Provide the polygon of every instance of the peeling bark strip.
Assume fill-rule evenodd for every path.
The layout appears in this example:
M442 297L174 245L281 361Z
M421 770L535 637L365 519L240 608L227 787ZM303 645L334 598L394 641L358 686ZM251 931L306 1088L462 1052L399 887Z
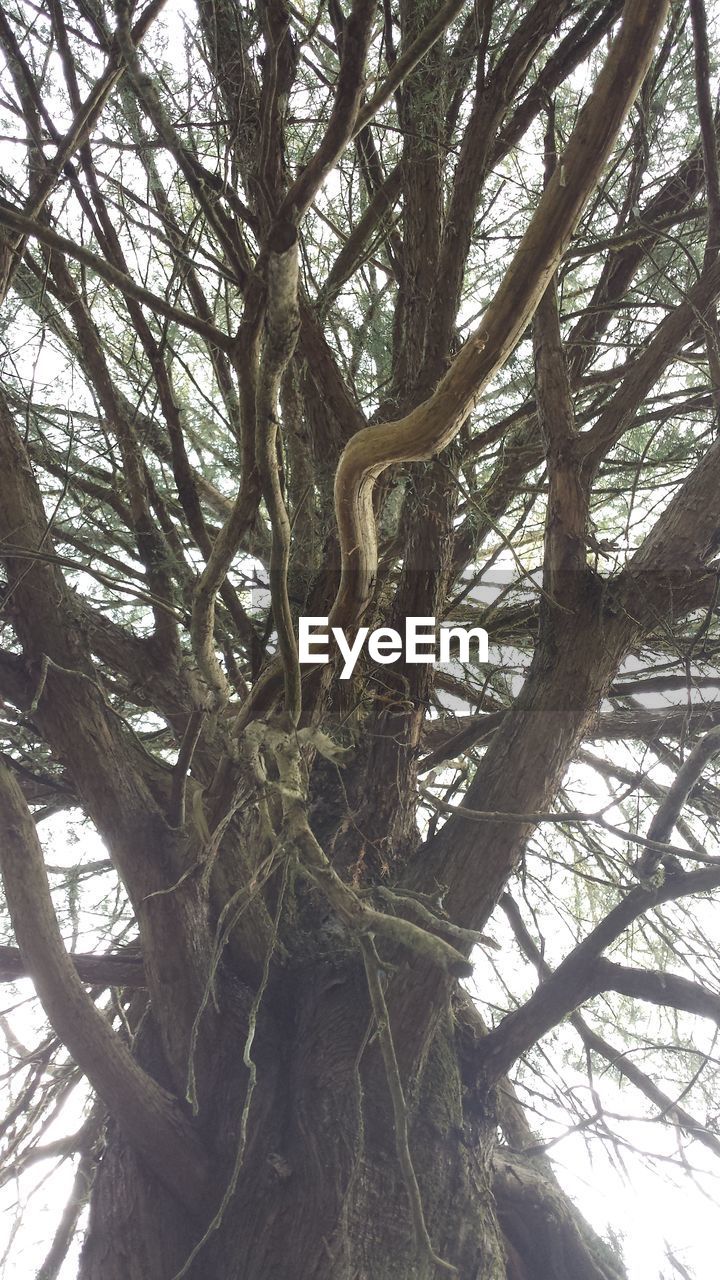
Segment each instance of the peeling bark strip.
M668 0L626 0L621 28L550 183L539 203L499 289L481 321L429 399L401 420L363 429L346 445L336 473L335 505L342 556L342 581L331 614L331 623L349 629L360 620L370 600L377 570L377 540L372 498L375 481L392 464L429 459L446 448L461 427L487 383L509 357L557 267L584 208L596 184L645 75L669 9Z

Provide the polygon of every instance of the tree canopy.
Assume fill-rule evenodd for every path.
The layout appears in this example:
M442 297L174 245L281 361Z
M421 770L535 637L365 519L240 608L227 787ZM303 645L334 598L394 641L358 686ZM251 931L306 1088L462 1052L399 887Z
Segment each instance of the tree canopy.
M715 44L720 12L705 0L351 0L147 0L20 0L0 4L0 564L0 836L4 1064L3 1183L22 1198L48 1167L65 1194L38 1277L266 1280L292 1264L298 1279L461 1276L463 1280L622 1280L622 1256L585 1223L562 1190L550 1159L567 1133L607 1147L620 1170L641 1118L675 1133L655 1159L692 1170L718 1155L720 690L718 606L720 535L720 182ZM298 662L298 618L343 628L403 628L408 617L488 631L488 662L457 654L443 664L359 660L348 681L337 663ZM667 1274L688 1275L670 1248Z

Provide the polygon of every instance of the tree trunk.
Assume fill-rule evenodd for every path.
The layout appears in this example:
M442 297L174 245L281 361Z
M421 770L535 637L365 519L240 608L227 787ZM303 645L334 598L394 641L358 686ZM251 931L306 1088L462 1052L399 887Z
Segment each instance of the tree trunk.
M397 1155L391 1101L381 1056L373 1036L366 981L360 958L329 930L320 933L316 955L288 968L281 988L269 993L266 1009L260 1013L252 1053L257 1065L257 1083L249 1110L247 1147L236 1189L221 1220L186 1275L221 1280L356 1280L434 1280L438 1268L416 1245L407 1192ZM448 1012L436 1036L421 1077L407 1091L411 1123L411 1150L434 1252L455 1265L462 1280L498 1280L505 1275L504 1253L491 1186L491 1167L496 1127L493 1101L463 1087L457 1025ZM110 1128L92 1196L89 1229L82 1257L79 1280L171 1280L180 1270L209 1223L193 1220L143 1168L115 1127ZM249 1078L242 1057L250 996L225 984L224 1043L205 1129L217 1152L220 1194L231 1178L240 1140L240 1121ZM158 1060L156 1040L147 1022L140 1031L140 1055L146 1068Z
M328 928L319 928L316 955L288 968L285 980L260 1010L252 1054L258 1079L249 1110L247 1143L236 1187L218 1225L183 1271L209 1226L209 1217L194 1219L146 1169L113 1124L96 1174L78 1280L172 1280L181 1273L192 1280L433 1280L445 1272L416 1241L407 1187L401 1172L387 1080L372 1023L364 971L356 955ZM454 1267L460 1280L625 1280L623 1263L586 1223L558 1185L550 1164L538 1147L510 1084L486 1092L473 1067L473 1051L481 1025L469 997L457 992L439 1025L420 1078L407 1087L411 1152L434 1253ZM219 1200L232 1179L249 1079L242 1061L252 995L226 981L223 1002L225 1032L211 1108L203 1123L217 1154ZM143 1019L136 1042L145 1069L158 1068L160 1042L149 1018Z

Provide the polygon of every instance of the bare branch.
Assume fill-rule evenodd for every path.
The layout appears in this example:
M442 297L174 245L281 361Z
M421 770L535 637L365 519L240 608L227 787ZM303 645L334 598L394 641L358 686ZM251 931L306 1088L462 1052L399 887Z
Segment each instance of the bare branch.
M81 981L93 986L144 987L146 983L142 958L138 956L118 954L71 954L69 957ZM20 951L10 946L0 946L0 982L13 982L24 977L32 976Z
M669 6L644 0L627 0L621 30L590 97L586 103L557 170L536 209L500 287L482 319L430 399L405 418L359 432L344 450L336 475L335 506L343 558L341 585L331 615L332 625L353 626L368 606L377 566L376 528L372 504L373 487L378 476L393 463L425 460L447 447L466 419L484 386L512 352L557 266L642 81Z
M652 821L648 833L648 839L661 842L666 841L671 834L691 790L700 777L706 765L720 750L720 726L716 726L708 731L695 745L677 774L664 799L658 808ZM662 853L648 851L639 860L637 871L640 876L652 876L662 860Z
M482 1069L489 1079L496 1080L507 1071L513 1062L567 1015L597 992L598 960L604 950L637 918L661 903L696 893L705 893L720 887L720 868L668 877L661 886L654 889L634 888L544 980L525 1004L507 1015L482 1043L480 1054ZM518 916L517 908L508 894L503 896L502 906L515 922ZM651 977L648 986L654 985Z
M4 225L38 240L49 248L76 260L123 294L138 301L152 311L198 334L220 349L230 353L234 348L234 340L194 313L186 311L169 303L162 297L145 288L90 250L15 209L4 201L0 201L0 226Z
M198 1139L174 1099L140 1068L92 1002L72 961L65 950L53 908L42 852L32 820L13 773L0 761L0 863L9 911L22 955L51 1024L139 1152L161 1180L194 1212L209 1190L209 1165Z

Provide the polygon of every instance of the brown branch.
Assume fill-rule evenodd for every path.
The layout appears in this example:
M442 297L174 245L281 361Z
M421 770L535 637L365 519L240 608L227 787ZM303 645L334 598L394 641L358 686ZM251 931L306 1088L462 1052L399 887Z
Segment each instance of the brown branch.
M592 768L603 777L617 780L634 791L641 790L651 799L662 800L668 789L653 781L648 772L641 769L636 770L625 768L616 762L599 757L589 751L583 750L578 753L578 760ZM678 818L678 832L689 848L705 860L706 856L704 843L696 836L687 822Z
M98 955L92 954L71 954L70 958L81 981L93 986L142 987L146 985L143 962L139 956L116 954ZM32 975L20 951L16 948L9 946L0 946L0 982L12 982Z
M706 870L666 877L662 885L652 889L636 887L568 954L551 974L545 975L542 983L522 1006L507 1015L486 1038L478 1049L479 1061L488 1080L494 1081L500 1078L518 1058L566 1016L597 992L598 961L602 953L635 919L662 903L698 893L707 893L720 887L720 868L714 867ZM500 902L515 927L521 920L517 906L506 893Z
M377 539L372 497L376 478L393 463L426 460L445 448L461 428L486 383L505 363L523 332L553 274L615 142L622 123L642 81L669 6L656 0L627 0L622 27L575 128L557 170L537 206L525 234L482 321L454 361L432 396L403 419L362 430L347 444L336 473L335 504L342 555L342 581L331 615L331 625L355 625L368 605L377 568Z
M0 864L9 912L22 955L52 1027L150 1168L193 1213L208 1196L209 1164L196 1135L173 1098L142 1070L93 1004L63 943L51 899L42 849L32 819L13 773L0 761Z
M684 733L707 729L720 722L720 701L706 702L695 702L690 706L683 704L670 705L658 710L638 706L631 709L622 709L608 713L603 713L597 717L586 736L588 740L601 741L618 741L624 738L636 739L641 741L652 742L664 737L679 737Z
M488 166L493 169L522 138L549 98L600 42L617 19L622 9L624 0L609 0L604 6L595 5L595 14L591 11L580 15L577 23L560 42L547 59L533 84L502 128L490 153Z
M632 422L637 409L698 323L713 305L720 293L720 262L716 261L704 270L698 281L687 292L685 299L665 316L643 347L617 392L598 416L597 420L590 430L584 434L582 445L585 466L595 468Z
M316 193L352 138L360 107L364 85L363 76L376 8L374 0L354 0L344 29L341 62L333 105L325 134L317 150L292 184L277 213L277 221L298 221L311 205Z
M586 730L584 736L587 741L618 741L626 738L651 742L663 737L677 737L683 734L709 728L720 721L720 702L695 702L690 706L683 704L669 705L659 710L643 707L626 708L598 715ZM425 773L454 758L458 757L491 737L505 720L508 711L495 711L487 714L460 717L448 727L436 721L429 722L424 740L432 750L422 761L422 772ZM613 696L622 696L618 689L614 691Z
M605 959L600 959L595 966L593 977L594 995L606 991L613 991L661 1006L665 1006L711 1019L720 1027L720 996L698 983L669 972L638 969L617 964Z
M587 1049L595 1053L609 1063L617 1072L631 1083L659 1109L661 1116L666 1116L672 1123L676 1123L692 1137L703 1144L716 1155L720 1155L720 1140L657 1086L656 1082L636 1065L624 1050L616 1049L589 1027L579 1012L572 1012L569 1021L578 1033ZM526 958L535 966L542 981L546 982L554 977L548 965L526 927L516 903L509 895L504 895L502 906L507 915L519 946ZM482 1042L478 1047L482 1055Z
M431 721L427 726L427 742L433 748L423 759L420 768L420 773L426 773L444 763L465 753L491 736L502 723L506 714L503 710L480 716L460 717L449 733L443 730L437 731L436 722Z
M605 1244L592 1230L554 1180L550 1180L539 1160L522 1158L504 1149L495 1151L492 1167L493 1192L503 1233L509 1246L507 1280L545 1280L550 1277L554 1280L628 1280L624 1264L612 1255ZM519 1257L517 1269L512 1261Z
M181 828L185 825L185 807L188 775L192 764L193 756L202 732L204 717L204 713L196 708L189 717L183 736L177 760L173 768L173 777L169 808L169 818L171 826Z
M660 1088L654 1080L631 1060L625 1051L614 1047L587 1025L579 1012L571 1015L570 1022L579 1033L585 1046L609 1063L617 1072L631 1083L650 1101L658 1108L661 1117L678 1126L690 1136L720 1157L720 1139L706 1129L703 1124Z
M542 0L519 9L516 19L508 29L507 39L487 80L484 67L479 65L473 104L463 136L451 190L436 278L443 285L437 291L433 316L434 339L440 351L447 351L457 311L479 197L489 169L490 150L508 105L536 55L565 16L570 7L566 0Z
M388 101L403 82L412 72L462 10L466 0L446 0L407 49L398 57L384 81L358 113L352 136L356 137L371 121Z
M692 789L700 777L706 765L720 750L720 726L714 726L695 745L677 774L655 814L648 832L648 839L663 842L668 840ZM648 849L639 860L636 873L641 876L652 876L663 859L662 852Z
M717 493L720 482L720 439L715 441L670 501L617 581L617 606L648 628L654 625L658 617L667 617L669 607L674 615L716 581L716 571L704 567L715 553L718 536ZM720 269L720 256L711 271Z
M403 174L402 165L398 162L375 191L366 208L340 250L322 287L321 302L324 308L333 300L367 255L368 242L375 231L386 223L402 190Z
M298 342L298 352L307 362L307 374L315 383L318 395L327 401L339 428L338 457L341 448L356 432L366 425L366 420L341 373L318 316L301 289L299 299L301 325Z
M137 915L154 1011L164 1038L165 1053L183 1080L187 1046L184 1035L188 1033L205 984L205 964L209 951L203 954L196 886L185 883L182 891L166 892L182 874L187 847L184 834L171 831L164 817L171 783L167 769L146 752L108 702L81 628L73 595L51 556L47 564L32 556L30 563L6 559L13 610L13 626L38 684L46 676L32 717L54 755L64 762L82 804L106 843ZM41 495L13 418L0 395L0 558L4 539L21 540L31 553L47 544L52 549ZM161 957L167 938L172 937L177 960L169 977Z
M559 1183L551 1160L529 1124L526 1110L521 1104L511 1080L504 1078L495 1089L498 1122L507 1142L507 1147L496 1147L492 1161L493 1189L504 1235L523 1260L517 1272L508 1264L508 1280L545 1280L548 1275L559 1280L627 1280L620 1260L610 1259L602 1242L581 1216ZM455 998L456 1020L463 1074L470 1097L476 1088L474 1065L477 1047L487 1033L487 1026L478 1007L466 992L457 991ZM527 956L536 964L534 955Z
M0 226L4 225L38 240L44 245L77 261L124 295L134 299L152 311L203 337L210 343L229 353L234 349L234 340L213 325L193 314L171 304L165 299L140 285L99 256L76 242L54 231L37 220L22 213L6 202L0 200Z
M688 0L694 40L695 58L694 66L697 102L705 170L705 180L708 204L708 251L714 254L720 249L720 170L711 89L711 70L706 11L704 0Z

